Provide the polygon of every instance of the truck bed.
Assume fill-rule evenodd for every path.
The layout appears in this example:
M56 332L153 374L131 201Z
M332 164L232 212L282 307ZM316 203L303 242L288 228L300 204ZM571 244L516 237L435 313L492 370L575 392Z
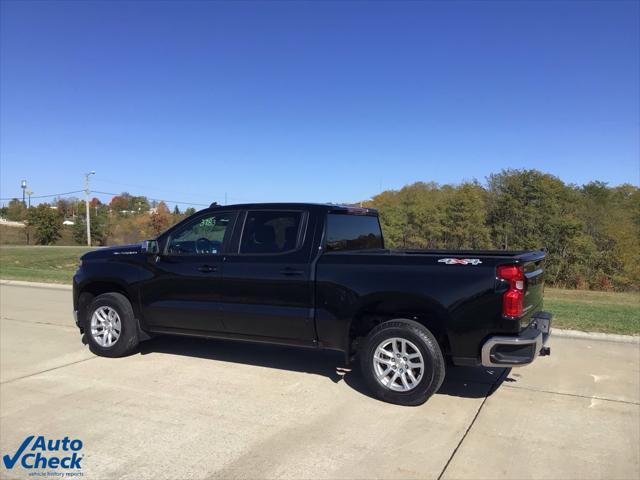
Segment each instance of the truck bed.
M479 337L473 340L479 343L481 337L493 333L509 333L500 329L507 325L513 325L513 334L529 326L534 314L543 308L545 251L417 249L378 249L329 252L321 256L318 265L318 278L321 282L357 285L358 294L364 296L389 288L390 278L394 289L406 294L422 295L438 301L446 315L450 328L462 329L474 324L474 333ZM518 320L501 317L502 296L509 286L496 276L499 265L517 265L522 267L525 278L526 290L524 301L524 313ZM484 319L486 329L482 329L480 319Z

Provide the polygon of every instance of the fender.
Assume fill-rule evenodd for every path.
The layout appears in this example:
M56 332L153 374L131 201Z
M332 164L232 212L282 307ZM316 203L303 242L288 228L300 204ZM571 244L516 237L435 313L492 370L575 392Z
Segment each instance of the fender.
M368 313L378 313L384 316L395 317L405 317L418 320L425 324L436 336L441 335L447 336L446 324L449 317L447 310L437 301L429 296L395 291L377 292L363 296L356 303L352 314L343 333L343 345L348 352L350 345L350 335L353 324Z
M115 261L110 258L98 261L87 262L74 277L74 289L79 294L73 298L78 298L83 292L89 292L95 296L110 291L120 291L129 298L136 318L139 324L143 321L141 314L139 292L136 285L152 277L152 273L146 265L137 261L129 261L134 259L139 261L143 254L131 255L126 261ZM78 310L78 305L74 305L74 309Z

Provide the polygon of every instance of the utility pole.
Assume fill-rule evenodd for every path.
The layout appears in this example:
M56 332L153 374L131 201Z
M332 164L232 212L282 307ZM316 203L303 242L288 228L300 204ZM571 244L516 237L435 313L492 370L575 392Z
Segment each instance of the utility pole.
M32 196L34 192L31 190L26 190L26 193L28 197L28 206L29 210L31 206L31 196Z
M87 245L91 247L90 224L90 214L89 197L90 193L89 188L89 176L95 174L95 170L85 174L85 194L86 214L86 218L87 240Z

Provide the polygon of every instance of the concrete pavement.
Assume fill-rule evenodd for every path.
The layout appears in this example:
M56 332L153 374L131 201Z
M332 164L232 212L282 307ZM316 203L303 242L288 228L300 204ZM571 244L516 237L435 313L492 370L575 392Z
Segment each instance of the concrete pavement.
M143 344L140 353L123 359L105 359L91 355L72 323L70 291L0 284L0 453L13 454L28 434L79 438L84 442L82 468L85 478L470 478L637 478L640 474L640 345L565 338L552 339L552 356L538 359L534 365L515 370L449 368L443 389L423 406L412 408L389 405L368 397L357 373L343 368L339 354L209 340L163 337ZM10 471L0 466L1 478L25 478L29 472L16 467Z

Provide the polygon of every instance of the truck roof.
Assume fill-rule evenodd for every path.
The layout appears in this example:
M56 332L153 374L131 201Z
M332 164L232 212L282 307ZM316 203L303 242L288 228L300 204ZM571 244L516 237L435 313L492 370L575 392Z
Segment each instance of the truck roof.
M228 209L232 208L251 209L275 209L298 208L308 208L321 209L327 211L346 214L367 215L379 215L376 209L357 206L355 205L332 204L292 202L258 203L251 203L224 205L220 205L214 202L210 205L209 209Z

